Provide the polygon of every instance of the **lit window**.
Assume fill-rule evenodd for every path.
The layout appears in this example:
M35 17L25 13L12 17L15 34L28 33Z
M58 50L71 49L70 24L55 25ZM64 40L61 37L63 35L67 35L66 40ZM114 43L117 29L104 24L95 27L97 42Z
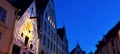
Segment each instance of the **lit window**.
M5 22L6 16L6 11L2 8L0 6L0 21Z
M48 21L50 21L50 16L48 16Z
M52 20L50 18L50 23L52 23Z
M52 27L54 25L53 21L52 23Z
M55 29L55 24L53 26Z

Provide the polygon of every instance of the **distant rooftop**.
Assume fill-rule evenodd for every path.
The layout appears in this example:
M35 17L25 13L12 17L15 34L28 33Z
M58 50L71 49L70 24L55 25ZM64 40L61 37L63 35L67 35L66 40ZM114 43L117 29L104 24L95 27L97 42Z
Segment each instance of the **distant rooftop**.
M120 30L120 21L108 32L105 36L104 34L104 38L100 41L99 42L96 46L98 47L96 48L101 48L102 47L109 42L110 39L117 36L118 34L117 35L119 28Z

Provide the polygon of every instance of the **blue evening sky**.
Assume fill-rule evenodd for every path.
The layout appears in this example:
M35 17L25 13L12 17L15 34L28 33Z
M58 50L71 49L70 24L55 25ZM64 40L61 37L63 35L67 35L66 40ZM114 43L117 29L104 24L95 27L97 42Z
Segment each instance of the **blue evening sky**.
M120 20L120 0L54 0L55 6L56 16L57 22L57 26L58 28L63 27L64 24L66 28L67 37L69 42L69 51L71 51L76 45L78 41L79 43L81 48L88 53L89 51L93 51L93 53L96 49L96 45L98 42L98 41L102 39L103 35L107 33L110 29L112 29L115 24Z

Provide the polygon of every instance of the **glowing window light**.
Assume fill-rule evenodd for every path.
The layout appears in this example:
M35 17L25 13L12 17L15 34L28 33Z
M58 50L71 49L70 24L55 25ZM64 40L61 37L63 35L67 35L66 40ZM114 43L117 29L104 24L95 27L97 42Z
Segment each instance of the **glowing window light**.
M48 16L48 21L50 21L50 16Z
M54 23L52 21L52 26L54 26Z
M55 29L55 24L53 26Z

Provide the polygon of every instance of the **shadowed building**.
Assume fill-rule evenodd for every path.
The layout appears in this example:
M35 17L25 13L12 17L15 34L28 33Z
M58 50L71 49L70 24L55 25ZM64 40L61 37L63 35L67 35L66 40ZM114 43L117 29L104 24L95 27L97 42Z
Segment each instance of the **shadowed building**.
M54 7L54 1L52 0L36 0L36 6L38 18L39 21L38 22L39 28L38 26L39 34L40 43L39 48L39 54L56 54L56 39L57 41L56 36L57 38L57 34L56 31L57 33L56 28L56 19Z
M99 43L96 45L97 49L95 53L96 54L120 54L120 22L118 22L106 35L105 34L103 38L100 42L99 40Z
M57 34L58 29L57 31L56 26L56 19L54 7L54 0L37 0L36 2L37 6L36 4L37 9L37 13L38 15L39 13L38 18L40 21L38 22L39 28L38 27L39 31L39 36L40 42L39 53L42 54L67 54L67 46L68 48L66 39L63 39L63 41L60 37L61 35ZM63 35L65 31L64 32L60 34L62 34L63 37L62 38L66 37L64 36L66 35ZM64 50L66 51L63 51L63 46L65 49ZM59 41L59 42L56 41L60 40ZM42 14L39 14L40 13Z
M9 54L10 48L13 38L14 26L16 18L16 13L17 9L13 6L6 0L0 0L0 54Z
M57 42L56 50L56 54L68 54L68 39L67 41L66 34L65 27L57 29L57 39L56 44Z
M80 47L78 43L75 48L69 53L72 54L85 54L85 50L84 52Z

